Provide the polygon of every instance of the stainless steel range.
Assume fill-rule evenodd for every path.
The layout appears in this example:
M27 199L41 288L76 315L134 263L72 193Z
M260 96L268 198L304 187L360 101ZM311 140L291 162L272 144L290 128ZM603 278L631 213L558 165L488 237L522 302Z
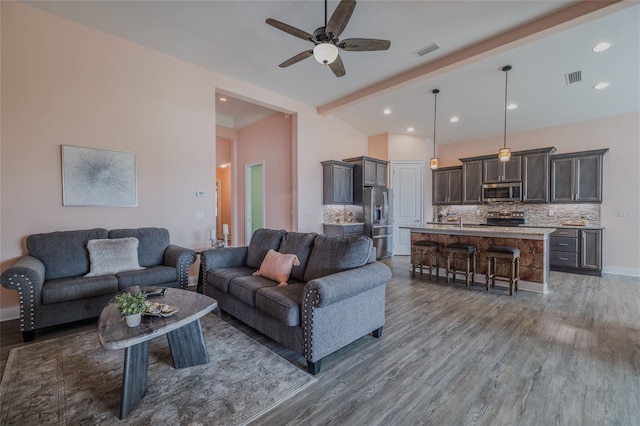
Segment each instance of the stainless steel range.
M486 225L491 226L518 226L526 224L525 213L520 211L491 211L487 212L486 221Z

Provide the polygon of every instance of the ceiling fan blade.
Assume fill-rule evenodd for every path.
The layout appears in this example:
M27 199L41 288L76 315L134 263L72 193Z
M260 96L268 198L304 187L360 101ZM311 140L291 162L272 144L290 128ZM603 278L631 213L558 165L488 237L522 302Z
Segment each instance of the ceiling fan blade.
M326 26L326 33L328 36L331 32L338 38L345 28L355 8L356 4L356 0L341 0L341 1L333 13Z
M290 34L301 39L311 41L312 41L314 36L304 31L284 23L271 18L267 18L265 22L270 25L274 27Z
M299 62L313 55L313 50L308 50L310 51L306 51L302 52L279 64L279 67L284 68Z
M390 40L373 39L357 38L353 38L351 39L346 39L341 41L336 45L340 48L346 51L372 51L385 50L389 49L390 45Z
M335 61L330 64L329 65L329 66L336 76L337 77L341 77L345 75L346 73L343 62L342 61L339 55L338 55Z

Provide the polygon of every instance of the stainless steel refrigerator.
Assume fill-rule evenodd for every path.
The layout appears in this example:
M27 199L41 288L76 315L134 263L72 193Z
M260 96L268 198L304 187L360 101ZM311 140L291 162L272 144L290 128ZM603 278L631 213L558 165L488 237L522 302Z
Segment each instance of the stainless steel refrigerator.
M365 187L363 190L363 218L365 234L373 239L374 246L376 249L377 258L386 258L392 256L393 236L392 194L392 190L388 188L372 187Z

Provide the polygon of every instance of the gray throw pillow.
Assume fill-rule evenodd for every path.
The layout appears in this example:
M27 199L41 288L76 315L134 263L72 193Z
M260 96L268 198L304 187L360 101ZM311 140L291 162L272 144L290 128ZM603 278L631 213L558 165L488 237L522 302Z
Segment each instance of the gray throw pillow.
M278 251L282 237L287 232L283 230L273 230L261 228L255 231L252 236L247 251L247 256L246 265L255 269L259 269L268 251L271 250Z
M111 275L126 271L140 270L145 268L139 266L138 257L138 239L131 237L126 238L89 240L87 243L87 249L89 253L90 263L90 272L84 276L89 277L104 275Z
M341 236L318 235L315 240L304 277L305 282L335 273L362 266L366 264L373 249L373 243L372 239L366 236L340 237Z
M293 266L290 277L298 281L303 281L305 272L313 245L314 240L318 234L314 233L309 233L287 232L282 238L278 252L285 254L294 254L299 258L300 265Z

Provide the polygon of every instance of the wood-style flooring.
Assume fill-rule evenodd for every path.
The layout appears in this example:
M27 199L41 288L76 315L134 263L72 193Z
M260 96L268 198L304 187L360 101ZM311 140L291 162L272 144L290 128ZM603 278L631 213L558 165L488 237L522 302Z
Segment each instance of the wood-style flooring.
M397 256L384 262L393 269L393 278L387 286L386 323L381 340L366 336L324 359L317 382L254 421L253 425L550 425L640 425L640 278L612 275L594 277L552 272L548 295L519 292L511 298L505 289L486 291L481 285L467 290L462 283L450 284L429 282L427 278L410 279L408 257ZM303 358L256 332L228 315L222 315L226 320L302 369L307 368ZM10 348L22 344L17 320L0 323L0 365L3 370ZM95 328L95 320L38 333L36 341Z

